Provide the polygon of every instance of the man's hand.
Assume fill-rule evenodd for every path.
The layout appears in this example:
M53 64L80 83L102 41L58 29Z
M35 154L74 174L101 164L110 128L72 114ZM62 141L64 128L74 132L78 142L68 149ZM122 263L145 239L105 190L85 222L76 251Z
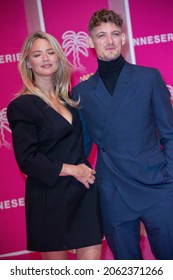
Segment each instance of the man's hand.
M80 77L80 82L88 80L94 73L89 73L91 74L86 74Z

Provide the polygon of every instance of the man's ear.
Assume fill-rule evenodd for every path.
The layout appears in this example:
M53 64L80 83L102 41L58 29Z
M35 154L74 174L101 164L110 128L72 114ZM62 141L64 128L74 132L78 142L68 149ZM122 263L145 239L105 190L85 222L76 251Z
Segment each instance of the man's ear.
M125 45L126 41L126 37L125 33L122 33L122 45Z
M88 43L88 44L90 48L94 48L94 44L92 39L89 35L87 39Z

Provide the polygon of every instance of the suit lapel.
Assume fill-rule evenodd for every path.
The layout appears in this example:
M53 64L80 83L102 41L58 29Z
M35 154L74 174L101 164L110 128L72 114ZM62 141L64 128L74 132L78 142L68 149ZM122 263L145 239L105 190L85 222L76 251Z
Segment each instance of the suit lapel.
M133 72L129 71L128 64L125 64L125 65L121 72L116 86L114 92L113 97L110 108L110 115L112 111L113 113L114 111L114 115L116 113L118 108L125 97L127 93L127 91L129 87L129 85L132 80L132 73Z
M119 107L123 101L128 92L129 85L131 84L131 81L133 81L132 76L133 76L132 71L132 69L130 68L128 63L127 62L122 70L120 75L116 86L112 98L111 96L111 100L108 112L106 117L104 129L104 132L106 132L107 127L111 121L113 119L114 119Z
M95 83L93 89L93 93L96 98L96 99L100 101L104 107L108 109L110 105L111 101L112 98L110 94L106 88L104 84L100 78L98 71L97 71L95 75Z

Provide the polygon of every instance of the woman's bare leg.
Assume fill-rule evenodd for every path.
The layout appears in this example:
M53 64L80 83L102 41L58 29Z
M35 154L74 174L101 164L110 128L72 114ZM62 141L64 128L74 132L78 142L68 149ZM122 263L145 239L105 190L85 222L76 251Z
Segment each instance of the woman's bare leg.
M41 256L43 260L66 260L68 259L68 255L67 251L54 251L50 252L41 252Z
M98 245L97 245L76 249L76 256L77 260L100 260L101 258L102 249L102 245L100 244Z

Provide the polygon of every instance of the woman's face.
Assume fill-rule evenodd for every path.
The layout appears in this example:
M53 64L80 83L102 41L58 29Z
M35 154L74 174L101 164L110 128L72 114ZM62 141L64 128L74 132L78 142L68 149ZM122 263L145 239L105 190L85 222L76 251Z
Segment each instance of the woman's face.
M28 58L28 67L31 68L34 74L35 78L39 77L54 76L54 75L58 68L58 61L59 61L58 57L53 48L47 40L39 38L35 40L31 49Z

